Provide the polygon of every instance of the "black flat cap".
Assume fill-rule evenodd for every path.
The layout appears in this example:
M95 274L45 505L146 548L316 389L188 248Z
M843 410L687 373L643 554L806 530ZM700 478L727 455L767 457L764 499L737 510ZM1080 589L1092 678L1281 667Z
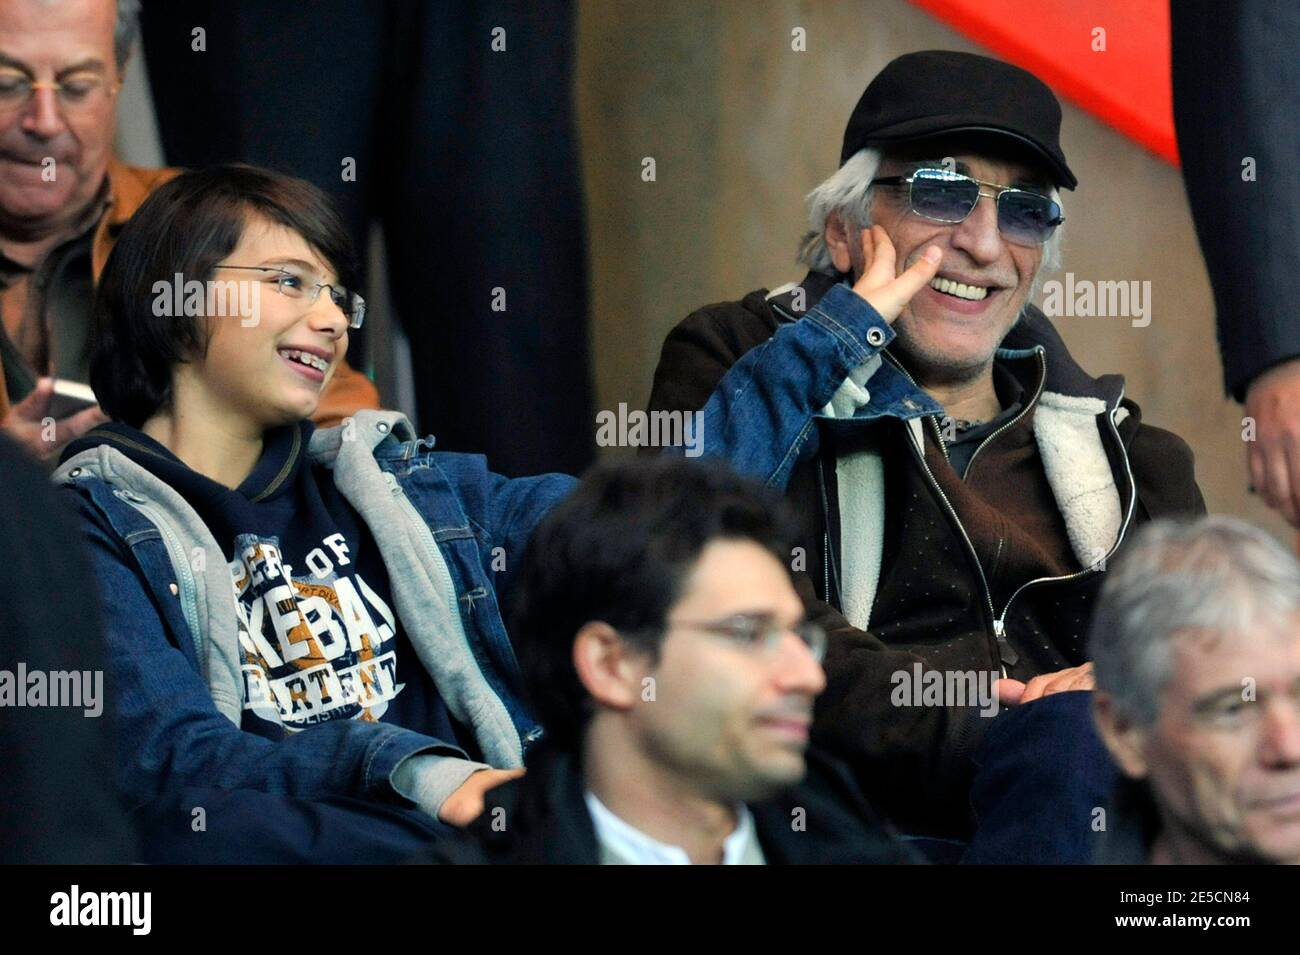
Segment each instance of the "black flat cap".
M1023 69L992 58L962 52L933 50L905 54L893 60L870 82L853 111L846 128L840 161L841 165L862 148L930 137L938 134L965 131L1005 134L1033 149L1047 163L1058 185L1072 189L1078 184L1058 144L1062 110L1054 94L1041 80Z

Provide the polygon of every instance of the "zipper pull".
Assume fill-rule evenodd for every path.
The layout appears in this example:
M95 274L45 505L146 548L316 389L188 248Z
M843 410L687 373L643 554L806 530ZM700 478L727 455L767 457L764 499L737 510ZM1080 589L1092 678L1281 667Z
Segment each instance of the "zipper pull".
M1013 666L1018 662L1019 656L1015 649L1009 642L1005 633L1005 625L1003 619L999 618L993 621L993 629L1002 663L1006 666Z

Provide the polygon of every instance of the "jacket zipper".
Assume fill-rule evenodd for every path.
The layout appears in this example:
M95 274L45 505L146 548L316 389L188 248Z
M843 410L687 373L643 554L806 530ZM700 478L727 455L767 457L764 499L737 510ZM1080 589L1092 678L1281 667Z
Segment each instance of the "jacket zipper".
M965 473L969 474L970 470L981 451L1005 431L1019 422L1037 403L1045 386L1046 371L1045 366L1044 350L1041 345L1034 348L1039 364L1039 384L1029 403L1015 416L988 436L979 444L968 462Z
M994 609L987 580L972 544L957 514L935 479L925 459L922 449L918 454L918 459L931 483L960 531L979 573L999 653L1002 676L1007 677L1006 664L1013 664L1019 659L1006 637L1006 618L1015 599L1027 588L1044 583L1068 581L1096 573L1095 566L1068 575L1038 578L1024 583L1013 592L1000 615ZM1130 525L1136 502L1136 496L1130 461L1114 420L1115 410L1106 416L1124 461L1130 499L1125 519L1115 543L1101 562L1107 562L1119 548ZM967 466L967 473L984 446L1018 421L1036 404L1045 385L1045 374L1040 374L1040 382L1033 398L1022 412L983 441L976 450ZM934 428L937 440L947 461L947 450L933 415L927 415ZM916 381L899 363L892 363L916 387ZM1042 346L1037 346L1036 351L1043 372L1044 356ZM1122 387L1115 409L1119 409L1124 397L1124 391Z
M999 663L1003 678L1007 675L1006 662L1014 663L1018 657L1008 642L993 605L990 589L981 563L965 528L946 495L935 479L922 451L917 450L914 443L909 442L934 491L936 492L961 535L980 578L982 590L996 642ZM933 416L926 417L933 423ZM1009 656L1009 661L1003 662Z
M830 535L828 530L823 536L823 558L824 592L827 602L831 601L829 568L830 552ZM842 599L836 594L836 603L842 607Z
M1007 675L1003 654L1011 654L1013 664L1016 656L998 622L998 618L992 602L991 592L981 563L965 528L946 495L936 480L924 456L923 446L918 450L914 441L909 440L909 444L928 479L932 488L936 492L961 535L980 578L983 594L996 641L997 657L1003 678ZM934 415L925 415L935 431L937 441L947 461L948 455ZM908 371L896 362L892 362L917 390L921 390Z
M817 462L818 487L823 521L826 529L823 535L823 573L824 585L823 594L827 603L832 603L830 566L831 554L830 525L830 515L828 497L826 489L823 460L819 454ZM834 596L833 605L842 609L842 596L838 587ZM838 584L839 575L837 571L836 578Z
M1099 563L1103 565L1116 553L1129 528L1136 504L1136 491L1129 458L1114 420L1115 411L1106 415L1111 430L1123 457L1130 498L1124 520L1114 545ZM1021 585L1009 598L1001 616L994 622L996 631L1005 629L1005 620L1013 602L1028 587L1044 583L1069 581L1099 572L1095 564L1080 571L1061 576L1037 578ZM1116 407L1117 412L1125 396L1122 388Z

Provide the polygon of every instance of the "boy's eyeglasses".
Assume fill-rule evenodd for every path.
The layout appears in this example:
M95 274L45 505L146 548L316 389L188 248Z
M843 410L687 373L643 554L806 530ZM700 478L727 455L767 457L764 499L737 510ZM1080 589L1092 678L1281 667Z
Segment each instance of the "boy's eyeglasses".
M264 281L275 283L278 293L293 299L307 299L311 304L317 300L322 289L329 288L332 302L344 313L351 329L361 329L366 312L366 304L361 296L339 285L319 281L318 277L292 268L264 266L260 267L221 265L220 269L248 270L269 273Z
M939 168L922 168L907 176L892 176L873 179L871 185L894 187L908 186L910 210L923 218L950 224L960 223L971 214L981 196L996 200L998 230L1007 240L1024 245L1040 245L1046 242L1063 221L1061 206L1048 196L1035 192L988 182ZM983 192L981 186L987 186L997 191Z

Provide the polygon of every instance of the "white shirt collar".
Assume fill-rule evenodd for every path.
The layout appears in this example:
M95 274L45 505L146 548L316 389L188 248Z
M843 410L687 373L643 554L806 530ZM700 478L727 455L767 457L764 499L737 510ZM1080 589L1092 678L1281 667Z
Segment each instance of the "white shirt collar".
M663 843L637 829L613 813L589 790L584 798L596 830L598 840L615 854L636 864L655 865L690 865L691 861L686 851L679 847ZM743 803L737 806L737 828L725 839L722 865L741 865L750 846L757 837L752 814Z

